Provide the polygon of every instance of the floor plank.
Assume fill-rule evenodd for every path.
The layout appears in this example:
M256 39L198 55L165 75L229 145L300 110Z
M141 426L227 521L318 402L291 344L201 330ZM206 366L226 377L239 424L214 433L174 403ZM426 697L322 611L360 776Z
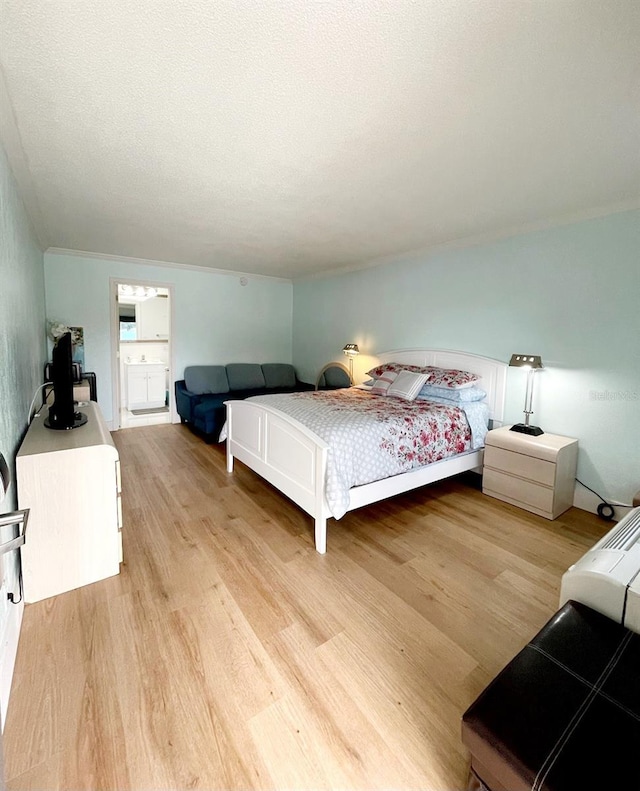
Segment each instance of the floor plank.
M26 607L4 740L6 781L9 789L170 789L393 788L446 790L464 788L468 758L460 740L460 717L469 703L556 610L561 573L607 530L607 524L575 508L553 523L483 495L468 475L367 507L329 524L327 556L314 552L312 520L241 464L228 476L222 447L207 445L179 424L124 429L114 435L122 462L125 560L119 576Z

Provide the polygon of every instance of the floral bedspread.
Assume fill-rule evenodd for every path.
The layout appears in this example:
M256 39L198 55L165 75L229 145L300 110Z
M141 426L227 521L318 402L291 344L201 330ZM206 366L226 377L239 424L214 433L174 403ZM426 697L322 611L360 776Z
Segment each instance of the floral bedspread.
M296 419L320 437L329 445L326 487L326 499L332 515L338 520L349 508L349 488L386 478L472 449L472 438L469 423L462 408L425 401L409 401L375 395L356 387L340 390L257 396L249 400L261 402Z

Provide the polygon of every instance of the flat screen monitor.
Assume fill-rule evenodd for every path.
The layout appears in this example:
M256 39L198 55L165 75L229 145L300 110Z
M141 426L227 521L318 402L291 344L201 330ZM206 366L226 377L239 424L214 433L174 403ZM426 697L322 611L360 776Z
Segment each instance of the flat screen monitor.
M73 388L74 380L74 371L72 359L72 345L70 333L66 333L58 339L53 351L52 362L50 370L54 394L54 403L50 406L48 415L44 422L47 428L58 430L69 430L84 425L87 421L87 417L83 413L75 411Z

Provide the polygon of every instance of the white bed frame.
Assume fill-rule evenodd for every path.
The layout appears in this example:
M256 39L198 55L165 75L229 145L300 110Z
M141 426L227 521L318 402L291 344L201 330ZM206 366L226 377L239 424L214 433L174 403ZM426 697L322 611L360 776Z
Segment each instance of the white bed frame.
M328 445L319 437L296 420L278 410L250 400L227 401L227 472L233 473L234 458L240 460L283 493L315 519L315 548L320 553L326 553L327 518L331 515L325 497L325 479ZM410 349L386 352L378 356L381 363L394 361L414 365L432 365L469 371L480 375L477 385L487 392L487 402L494 425L500 425L503 420L507 364L490 358L454 351L422 349ZM478 449L382 480L351 488L349 511L457 474L482 467L484 449Z

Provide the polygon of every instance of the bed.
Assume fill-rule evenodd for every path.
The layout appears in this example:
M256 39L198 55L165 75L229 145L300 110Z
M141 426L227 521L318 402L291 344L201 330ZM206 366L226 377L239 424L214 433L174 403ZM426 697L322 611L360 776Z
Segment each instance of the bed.
M315 548L320 553L326 553L327 537L327 519L333 514L327 498L327 481L329 444L300 421L269 404L267 395L256 400L228 401L226 433L227 447L227 472L232 473L235 459L239 460L274 486L313 518L315 529ZM507 363L463 352L426 349L408 349L386 352L378 356L379 363L399 362L405 365L430 366L468 371L478 375L477 385L487 393L485 400L489 421L498 426L503 420ZM448 458L349 489L345 511L349 511L463 472L482 468L483 447L461 452Z

